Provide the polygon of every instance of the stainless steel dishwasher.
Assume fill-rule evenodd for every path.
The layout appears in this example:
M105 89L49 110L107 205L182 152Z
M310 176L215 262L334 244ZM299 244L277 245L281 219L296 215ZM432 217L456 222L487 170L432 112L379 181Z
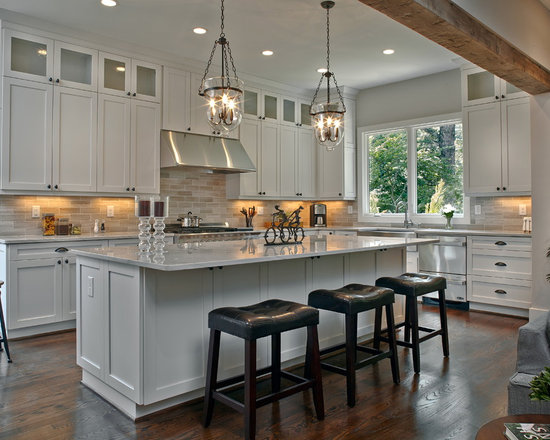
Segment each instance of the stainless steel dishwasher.
M466 264L466 236L430 236L422 235L423 238L434 238L439 239L439 243L423 245L419 246L419 271L445 277L447 281L446 299L453 301L458 301L463 302L467 301ZM425 297L438 298L437 292L425 295Z

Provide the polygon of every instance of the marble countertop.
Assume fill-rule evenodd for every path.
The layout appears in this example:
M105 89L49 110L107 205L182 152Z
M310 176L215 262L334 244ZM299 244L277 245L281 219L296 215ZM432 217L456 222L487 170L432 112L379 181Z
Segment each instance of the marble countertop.
M517 237L531 237L531 233L527 233L517 230L492 230L470 229L464 229L454 228L449 230L442 228L411 228L384 226L364 226L366 227L356 226L347 227L327 226L324 230L345 231L367 232L372 231L409 231L417 233L419 235L450 235L473 236L494 236ZM314 228L320 230L322 228Z
M85 233L80 235L55 235L51 236L35 235L0 235L0 244L40 243L74 241L86 241L95 240L135 238L137 239L137 232L105 232L96 234ZM166 236L172 236L175 234L166 234Z
M254 263L349 253L391 248L397 248L420 244L435 243L436 239L401 238L389 237L319 236L306 237L301 244L292 244L272 246L265 246L264 239L247 239L232 241L198 242L166 246L164 255L141 255L132 247L124 247L100 249L72 249L70 252L78 256L96 258L131 265L166 271L174 271Z

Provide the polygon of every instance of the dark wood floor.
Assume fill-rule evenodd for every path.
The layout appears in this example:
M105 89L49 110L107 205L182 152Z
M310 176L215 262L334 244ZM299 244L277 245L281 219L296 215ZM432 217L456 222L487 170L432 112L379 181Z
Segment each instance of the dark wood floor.
M357 379L358 391L357 406L351 409L346 406L345 377L323 371L326 417L322 423L315 419L310 392L294 395L278 403L261 408L258 412L257 439L422 439L431 440L454 439L473 439L480 426L492 419L505 415L507 410L507 381L515 369L517 330L526 320L479 313L449 310L451 357L444 360L439 337L421 344L421 374L413 375L411 353L400 347L401 385L393 385L388 360L359 371ZM10 346L15 363L7 364L5 354L0 354L0 439L240 439L242 430L242 416L220 404L216 405L211 427L205 431L200 424L202 402L180 407L135 424L79 382L80 370L75 363L75 332L11 342ZM423 305L421 318L425 324L438 320L437 308Z

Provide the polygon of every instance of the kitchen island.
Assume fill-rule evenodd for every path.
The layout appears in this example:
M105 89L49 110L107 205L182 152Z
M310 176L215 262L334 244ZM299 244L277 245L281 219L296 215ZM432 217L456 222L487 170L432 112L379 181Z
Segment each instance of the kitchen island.
M77 362L83 369L82 383L92 389L130 417L135 419L202 395L205 378L208 337L207 316L209 311L217 307L250 305L273 297L307 304L308 292L320 288L338 288L348 283L374 284L376 277L399 274L405 271L406 246L437 242L433 239L331 236L309 236L300 244L265 246L262 239L216 242L191 242L167 246L165 254L140 256L134 247L72 250L77 257ZM219 376L228 377L243 372L244 346L240 340L224 333L221 346ZM322 348L344 340L344 329L342 315L320 311L319 337ZM287 366L301 361L305 352L305 333L303 328L282 334L282 360ZM258 341L258 368L269 365L269 337ZM373 313L360 315L358 335L364 338L373 332ZM399 320L404 309L399 297L395 312Z

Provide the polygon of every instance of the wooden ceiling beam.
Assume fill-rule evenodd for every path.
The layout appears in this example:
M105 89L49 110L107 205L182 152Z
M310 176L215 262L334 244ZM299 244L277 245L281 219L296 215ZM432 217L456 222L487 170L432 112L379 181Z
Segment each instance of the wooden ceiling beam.
M550 91L550 71L507 41L484 24L449 0L358 0L433 41L523 90L534 95Z

